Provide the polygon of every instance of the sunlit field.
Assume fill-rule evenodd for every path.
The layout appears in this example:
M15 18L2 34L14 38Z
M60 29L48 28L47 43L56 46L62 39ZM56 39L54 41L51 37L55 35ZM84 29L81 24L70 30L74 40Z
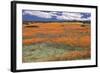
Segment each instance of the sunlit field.
M22 41L23 45L22 52L22 61L26 63L29 62L39 62L56 61L60 61L77 60L83 60L90 59L91 57L91 47L90 49L91 43L90 45L91 41L90 33L91 28L89 27L91 27L89 23L77 22L31 22L26 24L24 23L23 22L22 29L22 36L23 40Z

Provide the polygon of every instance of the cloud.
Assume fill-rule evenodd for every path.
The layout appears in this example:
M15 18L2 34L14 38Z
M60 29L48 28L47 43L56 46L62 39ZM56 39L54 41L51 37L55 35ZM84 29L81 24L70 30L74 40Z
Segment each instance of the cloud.
M83 16L79 13L75 13L69 12L64 12L63 11L62 16L58 16L57 19L64 20L81 20L81 16Z
M27 14L32 15L43 18L51 18L51 17L50 13L39 11L25 11L24 10L23 15Z
M69 16L75 18L80 18L81 16L81 14L79 13L72 12L74 13L70 12L63 12L64 17L65 16Z
M78 20L82 21L86 20L90 20L91 15L90 17L88 12L88 14L86 13L82 13L70 12L66 12L56 11L58 12L52 11L47 12L49 11L45 12L47 11L36 11L28 10L24 10L23 13L23 15L30 14L28 15L36 16L42 18L49 19L53 19L54 18L58 20Z

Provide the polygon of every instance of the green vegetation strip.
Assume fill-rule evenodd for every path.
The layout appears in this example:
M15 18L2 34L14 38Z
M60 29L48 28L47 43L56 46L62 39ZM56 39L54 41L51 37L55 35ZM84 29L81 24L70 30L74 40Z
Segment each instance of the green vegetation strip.
M73 51L78 50L76 51L80 51L85 50L83 48L79 47L72 47L64 44L50 43L36 43L38 44L29 45L25 46L24 44L23 48L22 52L23 50L22 54L23 52L23 62L35 62L42 61L42 60L52 56L52 57L55 56L59 56L66 52Z

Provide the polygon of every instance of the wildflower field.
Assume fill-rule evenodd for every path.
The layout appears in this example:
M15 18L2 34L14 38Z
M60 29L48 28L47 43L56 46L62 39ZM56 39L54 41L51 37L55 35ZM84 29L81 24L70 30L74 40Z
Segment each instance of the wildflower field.
M91 35L90 37L91 33L91 25L89 23L75 22L44 22L46 23L42 22L34 22L27 24L23 24L22 27L22 36L23 40L22 41L23 45L22 50L22 60L24 63L31 62L38 62L55 61L59 61L76 60L81 60L90 59L91 57Z

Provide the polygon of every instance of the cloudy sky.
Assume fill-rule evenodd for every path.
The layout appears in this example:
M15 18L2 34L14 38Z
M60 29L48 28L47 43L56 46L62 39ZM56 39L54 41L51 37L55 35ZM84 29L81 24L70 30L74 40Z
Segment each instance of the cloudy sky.
M23 10L22 13L22 17L23 21L70 21L75 20L86 21L86 20L90 21L91 17L91 14L90 13L76 12L70 12L56 11L41 11L27 10Z

